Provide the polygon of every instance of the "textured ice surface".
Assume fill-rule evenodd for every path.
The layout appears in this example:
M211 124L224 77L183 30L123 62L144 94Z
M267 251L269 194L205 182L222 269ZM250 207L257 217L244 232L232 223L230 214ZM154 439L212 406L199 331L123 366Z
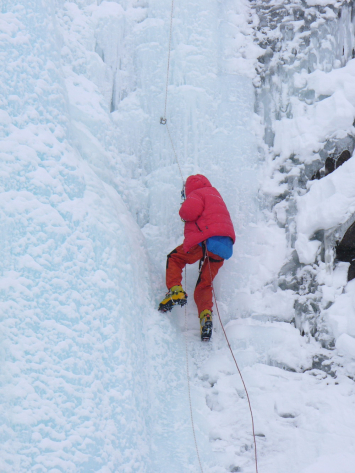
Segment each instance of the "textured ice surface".
M171 472L192 471L196 462L188 413L182 337L176 326L155 311L157 299L163 291L164 256L183 231L177 214L181 184L164 128L159 123L164 92L170 5L157 1L150 6L139 2L91 2L41 3L34 0L21 5L3 2L1 18L2 75L1 148L1 259L2 263L1 300L2 369L1 374L1 471L73 471ZM249 77L235 75L234 58L240 56L228 50L236 38L220 25L227 22L228 12L212 1L195 17L202 4L194 2L189 11L176 7L177 22L184 25L174 37L169 98L169 121L185 174L203 169L221 189L233 213L242 223L239 238L240 246L255 215L256 167L257 156L252 131L253 89ZM236 10L231 3L235 28L240 23L248 31L243 3ZM242 158L239 168L229 169L227 157L233 154ZM238 51L248 48L245 33L239 32ZM240 63L250 76L252 60L239 58ZM247 278L247 269L234 263L229 266ZM236 181L244 184L235 200ZM152 292L150 281L160 280ZM245 244L240 261L248 249ZM145 238L138 227L144 227Z
M148 290L147 263L143 240L137 225L116 191L104 183L81 157L73 144L70 108L60 58L60 35L56 25L52 3L29 1L24 5L15 5L11 2L3 7L2 61L4 65L2 73L1 212L1 315L2 364L1 375L1 471L119 471L145 471L150 462L150 444L147 428L149 424L147 388L145 325L144 312ZM132 287L140 287L133 300Z
M178 216L181 181L165 128L158 121L163 112L171 2L151 0L41 2L29 0L20 4L4 0L1 5L0 21L1 69L0 154L1 313L0 472L77 472L168 473L195 472L198 468L190 421L185 369L184 312L178 309L165 317L156 312L157 304L164 291L165 254L182 241L183 226ZM351 318L335 308L342 300L346 311L352 303L351 284L341 298L346 266L330 275L324 266L303 268L299 297L308 297L312 270L323 284L323 301L335 302L324 316L324 324L339 335L335 352L324 349L312 336L302 337L294 319L295 282L287 278L299 263L294 253L278 284L274 281L294 242L295 199L272 201L288 188L297 188L304 161L291 162L267 153L258 138L266 127L265 139L269 146L274 122L288 114L290 75L277 68L273 70L273 97L279 97L283 116L265 112L263 120L254 115L254 85L261 84L254 71L255 59L266 48L265 65L271 56L264 42L254 43L253 27L264 24L263 12L271 8L266 39L278 50L291 60L300 35L293 42L293 28L301 27L303 9L300 3L261 2L258 17L245 0L175 2L167 116L184 177L197 172L205 173L227 201L237 232L235 255L223 268L215 284L223 321L248 387L254 412L259 455L259 469L265 473L309 473L339 462L345 463L354 447L354 368ZM250 419L246 397L218 324L210 345L200 345L196 309L191 299L198 268L188 268L186 287L189 297L186 331L191 375L191 394L197 440L205 473L255 472ZM319 64L330 64L345 51L338 65L344 66L351 53L350 11L339 19L331 8L309 10L313 48L318 48L316 30L333 32L336 38L334 53L326 42L319 52ZM324 93L335 94L351 80L350 68L344 76L333 75L326 92L322 76L305 75L297 64L294 70L301 101L311 100L307 79L325 103ZM259 178L267 198L262 217L258 213ZM265 152L266 165L260 173L257 145ZM266 109L270 91L265 87L260 92ZM279 21L292 11L291 27ZM287 132L291 137L295 118L289 116ZM305 53L300 57L309 65L317 63Z

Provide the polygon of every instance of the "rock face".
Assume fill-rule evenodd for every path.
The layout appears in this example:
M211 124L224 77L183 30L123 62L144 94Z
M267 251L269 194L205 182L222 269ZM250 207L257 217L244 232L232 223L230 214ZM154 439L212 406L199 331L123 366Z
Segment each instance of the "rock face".
M341 293L344 279L333 276L335 248L355 219L351 191L344 188L346 182L334 175L330 180L340 180L337 190L329 189L335 182L309 182L337 170L334 174L349 173L350 162L338 169L352 154L355 146L354 113L355 102L350 85L354 79L354 14L352 2L328 2L324 5L319 2L270 2L254 3L254 7L260 19L256 34L258 43L266 52L259 58L256 111L263 117L265 128L263 139L267 178L264 184L265 205L275 216L278 225L284 229L287 242L287 260L280 272L277 284L283 289L293 291L295 315L295 324L302 333L308 333L323 341L325 346L333 343L333 335L324 321L323 311L335 300L329 298L328 284L332 286L334 294ZM329 191L333 196L330 202Z

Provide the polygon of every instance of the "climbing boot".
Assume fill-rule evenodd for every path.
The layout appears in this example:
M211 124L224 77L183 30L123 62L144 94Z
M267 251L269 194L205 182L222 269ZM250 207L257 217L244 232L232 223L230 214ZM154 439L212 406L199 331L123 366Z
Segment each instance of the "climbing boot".
M201 340L204 341L209 341L211 337L212 333L213 324L212 323L212 312L209 310L204 310L199 314L200 320Z
M177 305L184 306L187 302L187 294L183 290L182 285L176 285L171 288L163 300L159 305L158 311L163 312L172 311L173 306Z

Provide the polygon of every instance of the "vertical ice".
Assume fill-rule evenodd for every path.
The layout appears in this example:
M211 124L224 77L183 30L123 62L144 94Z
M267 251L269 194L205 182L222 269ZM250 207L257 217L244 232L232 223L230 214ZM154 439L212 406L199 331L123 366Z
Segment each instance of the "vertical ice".
M170 5L158 0L148 5L144 2L44 2L30 0L22 6L3 1L1 17L2 79L1 144L2 171L1 180L1 312L2 357L1 384L1 471L68 471L177 472L193 468L195 460L188 415L181 334L175 323L162 318L154 311L157 294L164 290L162 282L165 254L182 236L182 226L177 215L181 184L164 127L159 124L163 104ZM239 75L229 48L233 39L227 14L236 9L232 1L223 10L218 2L193 2L186 7L176 4L169 92L168 118L185 177L192 172L204 172L221 191L238 226L238 259L229 266L234 275L233 283L223 276L226 303L247 280L247 265L243 263L248 251L245 239L254 218L255 168L256 151L252 129L253 89L249 78ZM146 243L152 264L151 278L157 283L153 297L150 290ZM231 303L229 317L233 317L236 307ZM144 227L145 242L138 226Z
M150 442L147 433L148 415L147 370L143 314L148 291L146 258L143 241L138 227L115 190L104 183L82 159L73 145L71 121L60 56L60 39L54 14L54 3L30 0L22 4L2 2L1 25L2 90L1 97L1 334L1 442L0 469L4 472L55 471L78 472L100 471L145 472L150 468Z

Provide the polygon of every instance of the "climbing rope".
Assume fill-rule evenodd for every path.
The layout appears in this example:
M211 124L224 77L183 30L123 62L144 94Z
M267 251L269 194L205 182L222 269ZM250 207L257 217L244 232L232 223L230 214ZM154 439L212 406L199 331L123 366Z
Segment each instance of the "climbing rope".
M179 161L177 156L170 132L170 130L168 125L166 122L166 126L168 133L168 134L173 151L175 157L179 170L183 182L184 184L184 180L182 172Z
M184 180L182 172L176 151L174 146L169 127L167 123L166 112L167 114L167 105L168 89L169 77L170 63L171 51L172 29L173 16L174 6L174 0L172 0L171 4L170 25L169 37L168 56L167 66L166 81L165 93L164 110L164 115L160 119L160 124L165 125L167 130L170 142L173 150L174 156L178 166L179 170L183 182L184 184Z
M174 6L174 0L172 0L171 4L170 23L169 38L167 67L165 93L164 108L164 114L160 119L160 124L165 125L177 165L184 185L184 180L178 157L175 148L167 121L167 104L168 90L170 63L171 51L172 29ZM231 347L222 322L218 308L217 302L213 285L212 275L210 265L207 249L206 250L207 258L211 280L211 284L216 307L219 319L229 348L238 371L244 387L247 396L251 417L254 442L256 473L258 473L256 440L255 435L254 422L252 410L248 392L245 383ZM185 339L186 361L186 367L190 413L191 422L194 440L197 456L201 473L204 473L203 470L198 447L196 436L193 414L192 407L190 381L188 353L187 324L187 308L185 304ZM186 286L186 266L185 268L185 288Z
M172 28L174 5L174 0L172 0L171 4L170 25L169 38L168 57L167 66L166 83L165 92L164 115L160 119L160 124L165 125L168 133L168 135L177 165L180 173L183 184L182 195L184 192L184 180L178 157L175 148L167 121L166 115L167 109L167 102L168 88L169 76L170 62L171 50ZM185 343L186 365L186 369L188 390L188 394L190 413L190 417L196 452L201 473L204 473L199 452L196 436L193 414L191 396L190 380L189 365L188 350L187 327L187 308L185 304ZM186 266L185 268L185 288L186 286Z
M208 263L212 289L214 299L217 312L222 329L228 346L239 374L246 393L247 398L251 417L252 427L252 431L254 443L254 449L255 459L256 473L258 473L257 451L255 431L253 414L250 400L248 392L241 372L233 352L228 338L223 325L217 303L213 282L212 274L210 265L210 261L207 248L206 249L207 261Z
M187 307L185 303L185 338L186 360L186 370L187 374L188 392L190 411L190 415L193 434L196 451L201 473L204 473L203 470L199 452L196 436L193 415L191 398L190 379L189 371L188 350L187 327ZM186 266L185 268L185 288L186 286Z
M165 98L164 115L161 119L162 124L166 124L167 118L166 120L167 103L168 85L169 77L170 61L171 49L172 29L173 14L174 8L174 0L172 0L171 6L170 25L169 39L168 54L167 70L166 79ZM162 123L162 120L166 122Z

